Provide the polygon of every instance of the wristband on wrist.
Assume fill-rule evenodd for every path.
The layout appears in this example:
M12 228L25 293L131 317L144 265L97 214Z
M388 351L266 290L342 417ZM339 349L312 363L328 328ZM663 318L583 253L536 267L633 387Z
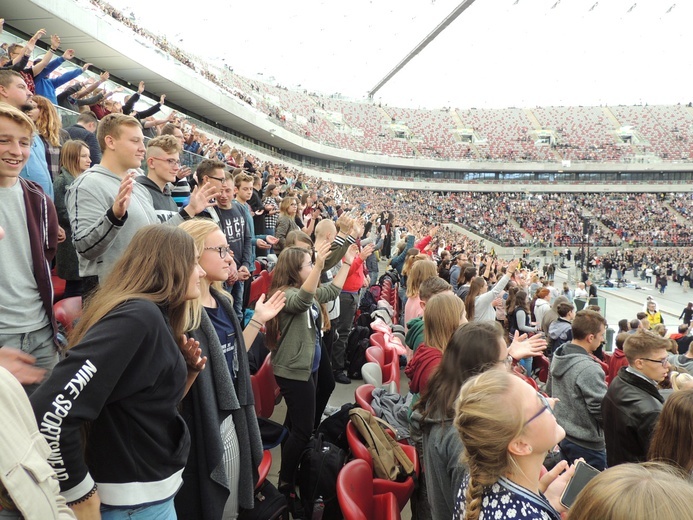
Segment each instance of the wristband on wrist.
M351 266L352 264L353 263L348 263L344 261L343 260L343 264L348 265L346 266Z
M249 324L254 324L259 328L265 327L264 326L264 324L262 324L258 321L252 318L251 317Z
M58 49L51 47L50 46L50 50L54 53L58 51Z

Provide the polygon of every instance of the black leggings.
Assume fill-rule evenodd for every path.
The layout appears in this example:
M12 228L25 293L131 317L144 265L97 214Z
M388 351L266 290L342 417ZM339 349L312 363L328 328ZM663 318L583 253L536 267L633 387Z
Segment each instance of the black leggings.
M295 484L295 478L301 454L306 446L312 434L316 407L317 371L306 381L293 380L275 376L282 395L286 402L287 410L284 424L289 430L289 435L282 446L281 463L279 478L280 484L288 483Z

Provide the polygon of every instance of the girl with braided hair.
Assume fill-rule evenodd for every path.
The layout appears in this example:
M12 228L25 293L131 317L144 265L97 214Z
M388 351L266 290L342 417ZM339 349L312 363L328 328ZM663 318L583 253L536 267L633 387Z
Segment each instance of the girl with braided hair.
M457 520L477 520L481 518L505 518L543 520L561 520L560 512L566 510L560 503L560 497L575 468L567 468L567 463L563 461L540 479L543 462L548 451L564 438L566 432L557 423L553 413L554 399L544 397L519 378L503 370L489 370L467 381L463 386L456 404L455 424L464 447L462 459L469 469L456 496L453 518Z

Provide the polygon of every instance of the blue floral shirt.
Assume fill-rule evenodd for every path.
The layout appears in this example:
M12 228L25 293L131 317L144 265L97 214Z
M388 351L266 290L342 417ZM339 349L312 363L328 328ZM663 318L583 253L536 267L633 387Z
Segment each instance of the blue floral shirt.
M498 482L485 489L482 501L482 510L478 520L530 519L535 520L560 520L560 515L550 504L542 494L537 495L501 476ZM453 520L463 520L466 512L466 494L470 475L466 475L456 496L453 516Z

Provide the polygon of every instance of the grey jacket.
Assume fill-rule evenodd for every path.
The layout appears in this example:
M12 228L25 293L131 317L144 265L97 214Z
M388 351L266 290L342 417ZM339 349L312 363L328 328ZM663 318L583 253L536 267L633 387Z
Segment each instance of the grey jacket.
M573 343L565 343L555 350L551 364L549 378L547 382L547 393L561 400L555 405L555 415L558 422L566 431L566 439L580 446L593 450L605 450L605 443L602 422L601 405L607 390L604 372L598 362L583 348Z
M459 461L463 448L461 440L451 418L440 420L428 417L422 423L422 416L418 410L413 410L411 418L411 428L412 438L416 443L418 452L423 451L423 467L425 471L425 482L433 520L449 520L453 515L455 498L468 468Z
M112 208L122 179L101 165L95 165L78 177L68 188L66 194L66 203L73 234L73 243L79 256L79 268L80 276L98 276L101 283L110 272L114 264L120 257L137 231L144 226L159 223L149 191L140 183L134 183L130 205L123 219L117 219L113 213ZM177 226L184 221L183 217L179 213L165 223Z

